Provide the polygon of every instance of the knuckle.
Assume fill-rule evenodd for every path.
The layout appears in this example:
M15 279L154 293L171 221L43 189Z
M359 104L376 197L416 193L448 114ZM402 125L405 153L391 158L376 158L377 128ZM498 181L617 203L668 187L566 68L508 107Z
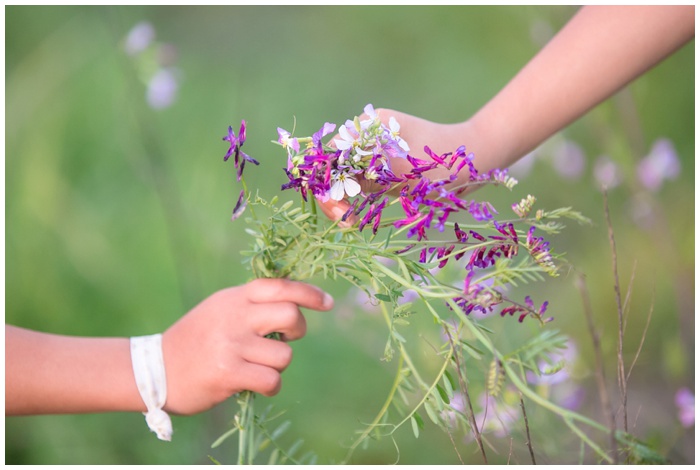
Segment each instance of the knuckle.
M286 368L292 362L293 356L293 351L292 347L285 343L279 342L280 346L278 354L279 358L279 362L282 368Z
M281 388L282 382L280 373L272 369L268 369L269 372L260 375L258 379L259 384L258 389L259 393L265 396L272 396L277 394Z

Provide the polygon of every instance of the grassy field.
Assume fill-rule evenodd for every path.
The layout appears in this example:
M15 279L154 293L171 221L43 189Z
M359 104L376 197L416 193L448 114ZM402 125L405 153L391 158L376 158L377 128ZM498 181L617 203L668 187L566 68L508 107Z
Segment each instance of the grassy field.
M5 322L53 333L93 336L128 336L161 332L208 294L251 279L239 252L251 242L242 225L228 220L237 194L230 167L221 162L227 147L221 140L228 126L248 121L247 151L262 163L247 175L248 183L270 198L285 180L284 157L273 144L277 125L307 136L326 121L339 123L361 112L366 103L400 110L442 123L465 120L497 92L575 12L574 7L65 7L11 6L5 8ZM695 386L694 208L695 90L694 42L539 148L529 169L519 168L520 184L510 193L486 187L479 195L504 211L527 194L535 194L542 208L573 207L593 220L592 226L571 225L551 242L586 279L613 389L617 323L610 249L601 193L595 179L596 162L605 155L618 164L620 184L610 190L609 201L623 295L630 291L625 353L631 363L653 305L650 329L630 380L629 407L634 432L676 463L694 463L694 429L681 428L673 401L677 389ZM387 337L381 319L356 303L349 286L318 281L337 298L335 312L308 315L309 335L294 346L295 362L285 374L283 391L271 401L293 421L292 434L318 453L320 464L339 461L360 422L368 422L380 407L392 378L393 365L379 361ZM211 443L229 428L236 404L232 401L196 417L174 417L174 443L162 443L149 433L140 415L123 413L77 416L12 417L5 420L5 461L9 464L207 464L210 455L225 464L236 461L233 443L211 450ZM550 301L556 328L571 337L579 352L576 382L585 390L584 409L598 418L593 354L574 274L528 287ZM146 100L147 83L156 71L154 56L130 56L123 50L125 35L142 20L152 24L157 42L169 45L167 61L173 68L178 90L171 105L155 110ZM402 464L459 464L451 439L429 423L417 442L408 427L396 435ZM533 411L533 440L541 463L575 462L579 443L543 412ZM637 166L661 138L673 144L681 172L653 191L637 179ZM529 462L519 429L517 439L489 437L491 462ZM392 463L398 457L391 440L381 440L356 453L354 463ZM490 318L499 342L520 341L527 332L509 318ZM583 156L581 171L566 176L560 166L566 149ZM461 456L479 463L475 445L459 438ZM417 319L413 328L430 330L430 322Z

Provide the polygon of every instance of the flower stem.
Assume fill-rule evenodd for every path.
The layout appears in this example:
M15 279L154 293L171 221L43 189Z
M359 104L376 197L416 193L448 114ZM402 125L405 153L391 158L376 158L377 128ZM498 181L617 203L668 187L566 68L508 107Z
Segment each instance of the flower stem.
M238 424L239 428L239 448L237 465L252 465L254 457L254 402L255 394L249 391L245 391L240 394L238 401L240 408L240 416Z

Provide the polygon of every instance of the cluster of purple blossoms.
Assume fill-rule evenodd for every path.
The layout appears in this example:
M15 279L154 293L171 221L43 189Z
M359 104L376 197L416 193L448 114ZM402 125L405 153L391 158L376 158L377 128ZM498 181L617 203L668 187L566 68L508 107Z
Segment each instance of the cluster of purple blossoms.
M465 314L477 311L487 313L504 301L503 296L493 289L471 284L476 270L493 267L499 258L513 259L518 253L520 240L512 223L499 223L494 218L498 213L490 203L459 198L469 185L499 184L511 188L518 182L508 175L508 170L495 169L480 175L473 163L473 154L467 154L465 146L461 146L455 151L439 155L426 145L423 149L428 159L415 158L409 154L410 148L399 135L400 125L392 116L387 127L379 118L371 104L364 108L366 119L355 118L340 126L334 145L324 144L323 139L336 130L335 124L326 123L310 137L293 137L290 132L278 127L278 142L287 152L288 159L285 171L289 181L282 185L282 190L295 189L307 201L309 194L321 201L350 199L350 206L343 218L359 218L359 231L370 225L375 235L381 226L383 211L391 204L398 202L403 210L403 217L384 223L400 230L405 229L407 238L417 241L394 254L404 253L428 239L428 230L433 229L443 233L447 223L454 226L455 240L442 246L427 246L420 251L419 261L425 263L437 260L439 269L447 265L450 260L458 261L469 253L466 269L465 286L461 296L453 299ZM556 273L547 241L533 236L534 226L528 233L525 246L536 262L552 275ZM224 160L233 155L239 181L246 162L259 163L240 150L245 140L245 120L237 138L231 127L224 139L231 143ZM448 219L465 211L477 222L491 222L498 234L486 236L473 230L466 232ZM525 306L515 304L503 310L502 315L518 313L521 322L529 313L539 318L546 308L546 302L537 311L527 297ZM410 165L410 171L399 175L393 172L389 163L392 158L404 158ZM517 214L525 219L534 201L533 197L512 207ZM232 218L239 216L246 206L242 191ZM359 181L371 182L380 190L364 193ZM430 179L426 173L437 169L448 177ZM391 190L399 192L397 200L392 203L386 193ZM457 182L458 174L464 182Z

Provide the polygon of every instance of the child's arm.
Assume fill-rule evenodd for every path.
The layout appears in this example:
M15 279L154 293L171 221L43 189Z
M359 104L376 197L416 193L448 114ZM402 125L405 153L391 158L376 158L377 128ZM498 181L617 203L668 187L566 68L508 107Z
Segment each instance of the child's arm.
M478 146L469 150L475 152L475 165L482 171L509 166L535 148L545 140L577 119L662 60L694 37L694 6L585 6L567 24L501 91L465 124Z
M207 410L237 392L249 390L266 395L275 395L281 387L281 373L291 362L291 347L284 342L302 338L306 330L305 320L299 309L329 310L334 302L327 294L308 284L279 279L260 279L244 285L219 291L203 301L164 333L162 342L168 395L164 410L180 414L191 414ZM5 401L6 415L102 412L107 411L147 411L136 386L131 363L129 338L86 338L46 334L6 325ZM280 333L283 341L269 339L264 336L274 332Z
M455 124L441 124L389 109L376 109L385 125L393 115L401 125L401 137L408 142L413 157L424 158L423 147L427 145L438 154L455 151L461 144L475 154L474 162L479 172L508 167L550 137L675 51L694 37L694 6L587 6L582 8L548 44L494 97L468 120ZM321 204L321 208L331 219L338 219L349 206L345 201L331 201ZM411 165L405 160L394 158L391 163L393 171L398 174L410 171ZM434 179L449 176L445 170L437 169L425 175ZM455 184L464 183L458 179Z

